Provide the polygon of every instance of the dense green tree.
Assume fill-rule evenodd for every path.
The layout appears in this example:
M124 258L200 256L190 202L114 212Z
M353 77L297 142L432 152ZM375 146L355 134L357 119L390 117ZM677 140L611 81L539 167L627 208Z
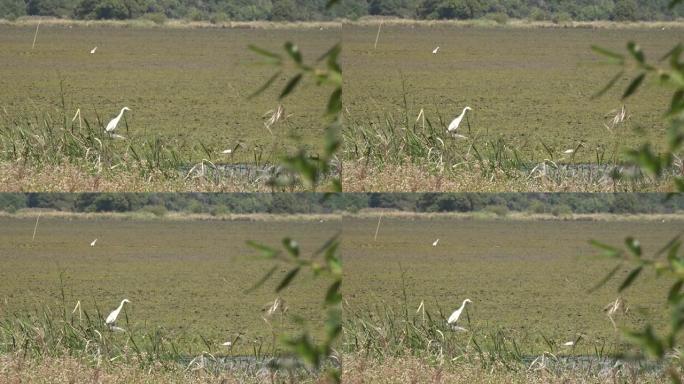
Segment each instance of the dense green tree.
M9 20L13 20L18 17L26 15L26 3L22 0L0 0L0 18L5 18Z
M684 6L669 10L667 6L670 0L437 0L342 0L332 9L325 9L326 0L24 0L0 0L0 18L13 18L24 14L66 17L73 16L79 18L136 18L148 13L158 16L163 13L166 17L216 21L237 20L323 20L339 17L353 19L367 15L391 16L407 18L440 19L469 19L483 17L488 14L506 15L515 18L528 18L538 20L558 20L569 17L576 20L601 20L608 19L621 21L673 19L684 16Z
M271 13L271 20L276 21L292 21L297 20L298 16L298 8L294 0L273 0L273 5Z
M70 17L73 9L76 4L76 0L27 0L26 5L26 13L29 15L49 16L62 17Z
M92 205L90 206L88 210L92 210L98 212L125 212L130 210L130 205L128 200L124 194L116 193L105 193L101 194L98 194L95 198Z
M14 212L19 209L25 208L27 205L27 196L22 194L4 193L0 193L0 211Z
M77 18L92 19L127 19L140 17L147 10L146 5L142 0L82 0L75 9L74 14Z
M409 0L369 0L368 7L368 14L372 15L387 16L396 16L410 18L415 16L416 9L416 5L415 1Z
M636 0L616 0L614 11L613 19L619 21L635 21L637 18L637 5Z

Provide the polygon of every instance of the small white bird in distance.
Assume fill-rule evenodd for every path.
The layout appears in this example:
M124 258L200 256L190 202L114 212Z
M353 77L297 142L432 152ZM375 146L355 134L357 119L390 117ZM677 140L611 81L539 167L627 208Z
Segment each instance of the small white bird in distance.
M118 115L109 122L104 130L108 133L113 134L113 132L116 128L123 115L125 111L129 111L131 110L127 107L123 107Z
M89 52L92 54L94 54L96 52L97 48L97 46L96 46Z
M105 321L105 324L111 329L109 330L118 331L123 331L123 329L115 326L117 318L125 303L129 303L131 302L127 299L123 299L118 307L108 315Z
M447 133L451 133L454 138L466 138L466 136L461 135L456 133L456 132L465 116L466 112L472 110L469 106L466 106L463 110L461 114L452 121L449 125L447 129Z
M570 154L574 153L574 149L568 149L564 151L563 150L563 154Z
M222 345L228 347L232 346L232 342L231 341L227 341L221 344Z
M222 151L221 150L221 154L232 154L237 151L237 149L243 144L237 143L233 148L229 148Z
M572 346L574 345L574 341L569 341L567 342L566 342L562 345L565 346Z
M90 244L91 247L94 247L98 239L97 238L93 240Z
M464 328L456 326L456 323L460 317L467 303L471 303L473 302L469 299L465 299L460 307L451 314L447 321L448 324L451 325L454 330L465 330Z
M439 239L439 238L435 240L432 244L433 247L436 247L438 245Z
M440 48L438 45L432 52L433 54L437 54L437 53Z

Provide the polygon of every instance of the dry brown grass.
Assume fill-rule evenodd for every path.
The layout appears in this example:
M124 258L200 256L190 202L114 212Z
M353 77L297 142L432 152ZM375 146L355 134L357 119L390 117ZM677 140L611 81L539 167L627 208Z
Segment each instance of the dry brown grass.
M114 364L103 367L95 367L84 363L77 358L69 357L54 358L50 357L41 360L25 359L18 355L1 355L0 360L0 383L105 383L147 384L162 383L219 383L223 384L242 383L257 383L290 382L289 377L273 375L267 372L253 374L237 371L224 372L219 374L210 373L202 369L198 370L187 370L180 366L176 369L163 368L160 366L144 369L135 366L120 364ZM309 382L317 382L313 379Z
M72 165L46 166L39 168L26 166L20 163L0 163L0 192L150 192L220 192L224 193L237 192L273 192L272 188L263 183L256 184L237 179L224 179L219 182L215 182L202 178L194 178L184 179L180 177L173 179L169 179L161 175L144 178L135 174L115 171L104 174L94 174Z
M358 355L344 355L342 383L542 383L604 383L608 382L651 383L668 383L667 378L651 373L629 374L584 374L569 372L560 375L551 373L545 370L514 372L507 371L502 367L486 370L474 366L458 365L435 365L414 357L396 358L381 360L371 359ZM119 364L102 367L90 366L73 357L47 358L40 360L25 359L16 355L1 355L0 360L0 382L5 383L147 383L219 383L223 384L289 382L289 377L272 376L266 373L250 375L237 371L214 374L202 370L194 371L181 369L171 370L156 367L145 369ZM310 382L324 382L313 378Z
M476 366L468 366L464 364L454 365L434 365L416 357L393 358L384 360L370 359L360 355L345 355L343 369L343 382L351 384L362 383L507 383L599 383L614 382L645 383L668 382L667 378L651 373L645 373L626 376L619 373L592 374L580 373L571 371L558 375L545 370L515 372L507 371L503 366L488 370L484 370Z
M496 193L511 192L590 192L594 193L615 192L634 192L632 185L628 182L623 182L616 185L612 183L591 183L573 178L567 178L558 183L546 178L512 178L507 176L502 172L489 178L484 178L478 173L461 173L457 175L435 174L421 166L413 165L387 165L382 169L364 164L362 161L345 161L342 177L343 192L492 192ZM668 181L638 186L638 192L672 192L672 184Z

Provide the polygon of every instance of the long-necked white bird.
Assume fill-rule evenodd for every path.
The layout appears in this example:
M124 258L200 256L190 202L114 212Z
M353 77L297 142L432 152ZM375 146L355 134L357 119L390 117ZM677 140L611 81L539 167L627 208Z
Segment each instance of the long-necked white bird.
M433 247L436 247L438 244L440 239L439 238L435 240L432 244Z
M456 323L460 317L467 303L471 303L473 302L469 299L465 299L460 307L451 314L447 321L448 324L454 326L456 325Z
M440 48L438 45L432 52L433 54L437 54Z
M113 311L109 314L105 321L105 324L112 330L124 330L120 328L115 326L117 318L125 303L129 303L131 302L127 299L123 299L118 307Z
M97 238L93 240L90 244L91 247L94 247L98 239Z
M92 54L94 54L96 52L97 48L97 46L96 46L89 52Z
M121 118L122 118L125 111L129 111L131 110L127 107L123 107L118 115L110 121L107 125L105 129L106 132L111 133L115 130Z
M456 133L456 132L465 116L466 112L472 110L469 106L466 106L463 110L461 114L452 121L449 125L446 132L452 134L453 137L458 138L466 138L466 136L461 135Z

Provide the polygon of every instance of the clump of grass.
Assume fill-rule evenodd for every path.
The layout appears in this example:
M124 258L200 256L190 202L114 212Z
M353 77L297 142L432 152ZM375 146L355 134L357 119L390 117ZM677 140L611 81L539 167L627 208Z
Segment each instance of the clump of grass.
M177 149L166 140L160 137L125 140L116 139L105 132L103 121L97 115L96 122L80 116L80 108L71 120L62 109L54 115L50 113L41 114L37 113L32 116L11 116L5 112L0 121L0 160L38 167L52 165L73 164L95 173L101 173L116 170L139 173L143 178L159 173L167 177L173 177L178 167L189 159L182 159ZM122 128L129 131L126 123Z
M37 362L73 361L86 370L94 369L103 372L136 370L168 377L191 378L200 375L204 377L228 377L271 379L303 381L315 379L316 373L306 369L301 362L288 356L279 349L275 333L271 339L259 337L250 341L246 335L239 334L231 339L232 346L220 345L201 336L190 342L159 327L153 329L137 328L129 322L128 317L124 312L121 324L124 332L111 331L105 324L103 315L96 306L95 311L84 311L79 301L72 310L64 308L57 310L47 307L35 312L6 314L0 321L0 360L3 364L8 359L16 362L20 366L30 366ZM19 370L18 374L23 378L28 374Z
M64 356L76 357L96 366L101 366L116 362L124 362L144 367L169 364L179 359L180 353L175 343L167 339L161 329L140 333L127 331L123 333L113 332L105 325L102 315L98 308L93 313L82 309L79 302L71 314L66 308L56 311L48 307L34 313L14 314L4 317L0 323L0 354L16 354L30 359L56 358ZM127 316L124 317L125 327L130 328Z
M83 117L79 108L73 117L67 114L65 107L54 112L35 113L31 116L11 116L5 111L0 111L0 181L8 169L13 170L20 176L38 173L39 177L28 177L30 182L22 181L16 183L18 191L29 187L33 190L100 190L107 186L107 190L135 191L150 190L255 191L273 191L282 189L273 181L285 177L292 181L288 185L293 192L302 187L298 176L273 164L277 160L275 154L281 149L277 143L269 148L259 146L249 149L238 145L233 148L230 157L226 157L219 149L201 142L192 144L192 148L185 148L185 144L159 135L138 137L130 137L128 124L124 120L117 131L127 138L121 139L109 135L104 128L105 122L98 116L93 120ZM221 163L233 162L233 155L236 151L252 153L241 153L239 158L251 159L245 163L232 167ZM71 185L68 174L80 174L74 178L82 181ZM12 190L13 183L7 182L5 190ZM7 179L16 179L16 175L7 175ZM93 179L85 185L82 180Z
M379 305L372 309L356 310L345 307L345 319L343 329L343 355L366 359L368 366L381 366L404 360L419 362L422 367L428 369L438 369L445 374L466 370L487 373L505 381L517 377L527 377L540 375L548 380L555 381L571 376L591 380L611 378L658 377L664 379L666 372L659 365L642 361L616 363L627 347L623 344L608 344L604 342L590 342L578 337L572 346L563 345L565 341L551 339L541 334L543 345L534 344L529 338L518 335L511 331L490 326L477 326L466 316L461 324L466 332L455 332L447 323L448 313L438 307L435 311L427 310L423 302L417 308L408 308L405 303L397 309L386 305Z

